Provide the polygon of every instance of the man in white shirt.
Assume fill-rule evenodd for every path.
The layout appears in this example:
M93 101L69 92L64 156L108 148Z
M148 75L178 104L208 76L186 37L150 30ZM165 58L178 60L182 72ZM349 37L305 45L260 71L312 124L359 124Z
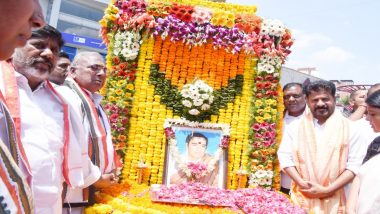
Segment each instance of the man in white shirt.
M317 81L305 86L306 101L310 111L305 112L301 119L291 124L286 129L278 153L281 169L285 171L294 181L291 191L291 197L293 202L303 208L314 213L335 213L344 212L346 195L343 187L351 181L357 172L364 155L360 152L361 148L361 139L360 130L350 121L341 115L340 111L335 111L335 85L327 81Z
M284 121L283 126L283 130L293 122L299 119L302 115L306 107L306 103L304 93L303 95L303 91L302 84L300 83L293 82L286 84L283 88L283 97L285 109ZM285 172L281 171L281 191L286 194L289 194L291 186L291 179Z
M32 198L32 193L30 188L31 174L28 168L28 163L21 144L17 142L16 134L14 131L14 124L5 101L5 99L0 88L0 171L4 172L0 178L0 192L1 204L7 207L0 206L0 213L34 213L34 206ZM0 60L6 60L11 56L15 48L25 45L26 41L30 36L32 28L40 28L45 24L40 6L38 0L14 0L10 1L0 1ZM3 73L2 68L0 65L0 77Z
M79 145L74 137L69 115L70 111L67 105L47 80L48 75L54 67L58 56L59 51L63 44L62 36L57 30L50 26L46 26L41 29L32 32L32 36L24 47L16 49L12 59L12 63L7 64L3 62L3 67L7 68L3 73L2 84L3 82L5 100L9 106L15 124L16 132L20 138L30 165L33 178L32 183L33 196L35 204L35 213L62 213L62 201L61 196L63 179L72 187L83 185L82 164L80 158L80 150Z
M112 138L110 125L108 121L107 116L100 104L102 97L98 92L104 85L106 78L106 69L104 59L99 53L93 52L82 52L76 55L70 68L70 75L66 80L64 84L66 89L58 88L60 94L67 98L70 98L70 103L81 116L87 137L89 143L83 145L82 148L91 148L92 152L88 152L94 165L99 167L101 175L99 179L88 189L68 189L65 201L65 208L71 207L71 213L80 213L87 202L91 203L94 195L94 189L105 188L117 182L117 178L114 174L115 168L114 154L115 154L112 142ZM90 195L87 199L86 194ZM93 183L88 183L88 185Z

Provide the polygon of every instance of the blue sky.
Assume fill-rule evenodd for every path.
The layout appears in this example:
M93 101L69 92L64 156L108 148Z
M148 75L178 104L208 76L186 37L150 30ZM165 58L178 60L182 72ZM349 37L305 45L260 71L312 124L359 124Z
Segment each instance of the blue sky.
M292 52L284 66L286 66L294 69L308 67L312 67L316 68L315 75L328 80L334 79L343 80L351 79L357 84L371 84L380 82L380 49L380 27L380 1L376 0L338 0L334 1L322 0L315 1L305 0L227 0L228 3L233 3L245 5L256 5L258 9L256 14L263 18L271 18L281 20L292 32L295 43L292 48Z

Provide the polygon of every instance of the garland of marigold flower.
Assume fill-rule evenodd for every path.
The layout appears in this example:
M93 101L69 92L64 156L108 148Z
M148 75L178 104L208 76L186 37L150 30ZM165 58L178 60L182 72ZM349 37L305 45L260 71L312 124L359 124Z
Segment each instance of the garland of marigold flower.
M238 54L226 53L226 50L220 49L214 50L213 45L209 43L203 46L198 46L190 48L182 42L173 42L167 37L164 41L160 37L156 37L154 47L155 53L154 51L153 63L159 65L159 71L165 74L166 79L170 80L171 84L181 89L183 85L196 78L200 78L205 81L209 85L215 89L219 89L227 86L230 79L234 79L238 75L242 75L244 71L244 60L245 54L243 53Z
M211 107L214 115L207 117L213 122L231 124L231 135L228 159L228 188L237 189L238 177L235 172L242 168L251 170L252 174L265 170L274 174L271 184L262 186L267 187L271 186L278 188L278 165L274 157L281 138L282 116L280 95L278 82L279 76L268 75L272 72L262 57L276 55L275 61L284 60L292 43L290 31L284 31L280 24L274 35L282 37L278 41L269 33L260 31L262 19L249 15L255 13L257 8L223 3L218 3L201 0L149 1L161 7L163 13L170 12L171 16L157 13L145 7L145 1L139 1L139 7L134 9L129 7L123 8L123 4L128 5L132 2L128 0L117 1L117 6L114 0L109 5L101 22L103 41L108 45L107 66L111 74L107 82L107 88L102 90L108 103L113 135L113 140L121 147L125 147L128 142L122 175L124 179L137 180L137 166L141 161L149 167L143 174L143 183L161 183L164 167L165 140L162 124L166 118L177 118L176 105L172 106L168 101L175 104L181 101L166 99L171 94L157 93L158 88L151 76L156 65L163 77L172 84L171 89L181 88L195 78L203 80L216 91L221 99L220 104ZM180 31L177 37L171 32L165 32L164 25L159 26L157 17L163 17L161 24L179 24L185 27L189 26L189 15L199 9L195 5L211 8L211 16L206 25L211 32L217 31L226 36L212 37L202 40L185 40L195 35L202 38L202 30L190 29L197 33L186 37ZM142 34L142 44L138 40L128 50L138 58L126 61L117 56L130 57L121 51L114 53L114 49L120 49L120 45L113 46L118 35L130 35L139 40ZM172 13L175 8L187 10L186 14ZM257 55L261 64L254 63ZM264 129L270 130L267 134ZM262 141L259 139L271 139ZM155 33L153 38L151 32ZM123 30L133 30L128 32Z
M284 110L283 93L282 88L280 84L278 84L278 102L277 111L279 116L278 117L277 129L276 138L276 143L277 148L279 147L282 140L283 126L283 121L284 120L280 119L284 117ZM275 161L274 165L274 169L275 173L278 173L276 177L275 175L273 186L275 190L279 191L281 187L280 176L280 166L278 158L276 158Z

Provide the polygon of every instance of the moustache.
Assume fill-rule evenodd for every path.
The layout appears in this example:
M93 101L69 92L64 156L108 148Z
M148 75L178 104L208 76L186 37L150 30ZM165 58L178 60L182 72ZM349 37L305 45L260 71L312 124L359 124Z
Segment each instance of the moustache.
M53 64L49 59L43 58L31 58L28 62L29 65L34 65L32 64L40 63L47 64L50 70L51 69L53 68Z
M328 108L326 107L316 107L315 110L328 110Z

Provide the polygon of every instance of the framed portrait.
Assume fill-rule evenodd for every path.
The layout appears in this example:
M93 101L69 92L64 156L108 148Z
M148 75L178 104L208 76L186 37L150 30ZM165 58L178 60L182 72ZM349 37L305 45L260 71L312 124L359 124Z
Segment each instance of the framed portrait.
M215 187L226 188L227 172L227 156L229 136L229 126L225 124L203 123L192 122L182 119L167 119L165 122L165 132L167 140L165 155L165 164L163 178L163 184L169 186L175 184L180 184L190 182L196 182Z

